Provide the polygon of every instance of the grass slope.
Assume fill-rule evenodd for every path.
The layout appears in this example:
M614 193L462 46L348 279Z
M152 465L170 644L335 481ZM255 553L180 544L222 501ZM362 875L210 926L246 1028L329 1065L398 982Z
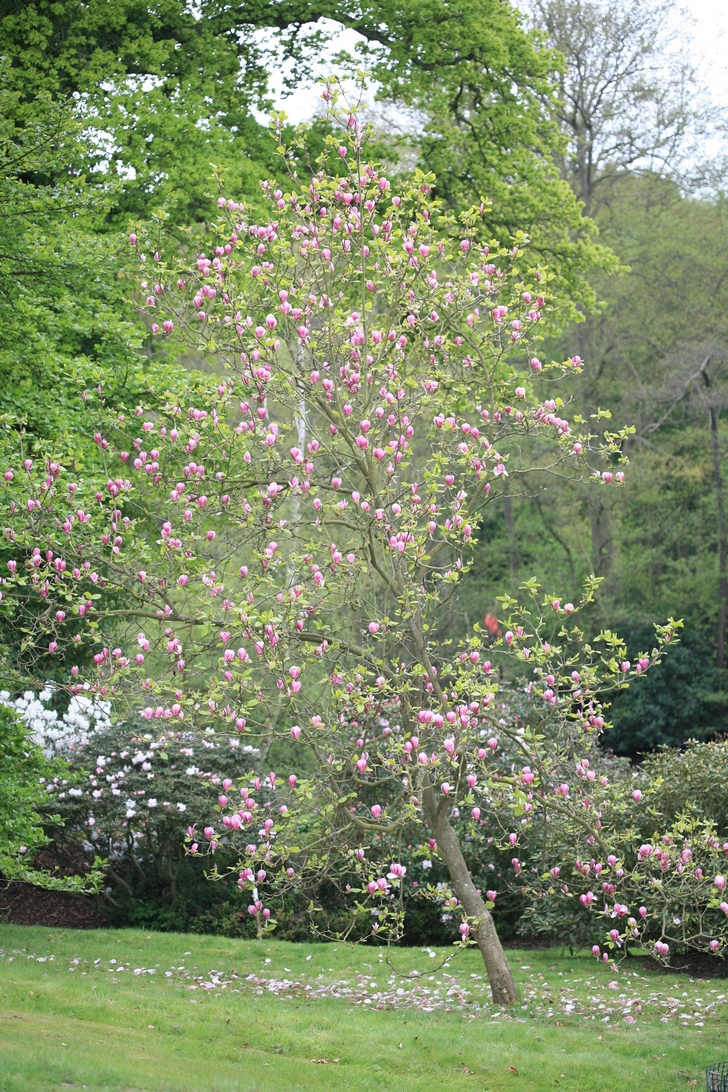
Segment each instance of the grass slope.
M570 957L549 952L510 953L525 1004L508 1016L491 1007L478 953L469 951L440 971L441 951L399 950L391 960L403 976L392 973L382 949L263 941L239 941L216 937L103 930L78 932L0 925L0 1089L15 1092L70 1088L190 1092L255 1092L303 1089L403 1090L456 1089L556 1089L573 1092L664 1092L703 1085L705 1064L727 1056L725 984L639 973L639 960L629 961L618 972L585 956Z

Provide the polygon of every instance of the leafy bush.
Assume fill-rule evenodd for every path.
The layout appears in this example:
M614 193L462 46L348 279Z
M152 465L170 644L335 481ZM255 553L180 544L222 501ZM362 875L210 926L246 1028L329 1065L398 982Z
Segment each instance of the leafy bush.
M671 648L667 656L646 675L639 687L631 687L617 696L611 711L613 726L604 736L604 744L619 754L635 755L651 751L660 746L679 747L692 738L704 739L717 732L728 729L726 710L728 695L722 695L711 642L704 634L694 631L682 634L680 643ZM650 639L650 627L640 627L624 635L629 651L632 655Z
M132 725L106 723L85 737L69 744L66 752L69 768L68 778L54 777L47 785L48 803L60 817L60 825L51 825L56 859L66 869L82 856L89 866L97 855L105 858L108 885L104 896L109 906L123 912L129 923L142 924L139 897L164 904L171 923L177 920L178 881L186 877L184 840L190 814L204 826L211 824L218 806L211 788L220 790L245 773L256 750L234 738L217 739L211 730L200 737L190 732L175 731L154 739Z
M648 803L647 816L641 832L645 833L657 826L669 827L683 813L688 812L715 825L719 837L728 837L728 741L722 740L705 743L691 741L682 749L664 749L647 757L632 773L635 786L643 792Z
M28 856L45 842L41 811L44 801L40 779L53 771L40 748L31 738L21 719L7 706L0 702L0 867L7 873L16 871L18 858Z
M520 855L524 873L513 880L528 900L519 929L526 935L538 935L575 947L600 941L608 931L607 946L615 949L631 943L655 951L658 956L691 948L723 952L728 934L728 903L725 899L728 834L728 742L691 742L682 750L666 750L649 756L636 768L621 760L612 760L608 789L595 816L595 835L579 844L572 822L558 814L526 833ZM608 852L600 841L601 819L610 831Z

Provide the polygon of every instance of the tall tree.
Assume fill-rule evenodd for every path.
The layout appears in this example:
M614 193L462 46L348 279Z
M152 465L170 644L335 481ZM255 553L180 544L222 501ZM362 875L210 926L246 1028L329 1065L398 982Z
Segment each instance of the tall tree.
M26 429L30 446L49 440L64 442L69 457L97 460L96 447L83 444L78 424L84 390L101 387L113 403L134 409L137 399L148 396L157 381L164 387L175 374L160 355L153 358L142 350L149 331L125 303L131 287L123 277L128 241L112 234L99 234L95 228L109 201L86 178L85 146L79 137L79 123L67 105L44 95L34 101L34 117L22 125L16 122L19 94L6 86L7 67L0 67L0 202L4 213L0 221L0 411L13 426Z
M502 239L519 230L529 234L533 257L552 266L564 316L573 313L573 301L594 302L585 275L611 262L553 163L562 142L551 113L554 63L549 51L535 47L513 6L500 0L402 0L398 3L287 0L274 6L251 0L231 5L215 0L202 0L194 9L184 0L165 0L152 6L137 0L92 0L82 6L71 0L0 0L0 52L8 57L15 84L32 110L32 98L41 90L78 96L79 108L98 138L97 163L133 180L116 203L118 213L144 215L155 205L167 203L176 222L203 218L210 163L226 168L228 189L255 200L258 181L268 170L272 148L252 109L266 104L267 72L275 61L261 46L260 30L274 27L277 47L295 58L296 79L305 75L321 35L316 22L326 16L358 31L369 42L373 75L380 81L384 95L415 106L427 118L419 146L423 163L439 175L439 191L455 208L490 200L483 236Z
M479 627L460 643L440 640L439 622L461 585L483 511L529 468L577 475L590 441L532 388L531 344L547 302L512 244L494 252L476 245L479 209L455 222L437 209L428 174L398 188L364 160L363 132L346 113L332 116L324 153L310 174L267 187L270 216L253 226L237 202L220 197L219 221L206 248L217 256L161 263L160 293L148 302L162 338L178 338L226 366L225 380L203 405L186 398L129 420L97 403L110 474L101 490L57 462L1 484L10 555L3 610L37 653L65 657L77 642L68 622L81 622L80 640L97 649L87 678L95 693L120 703L145 701L145 719L252 733L308 748L317 772L301 793L304 840L285 843L275 824L289 824L287 803L271 810L259 846L246 848L239 879L263 883L278 864L283 884L299 872L356 869L383 934L399 920L382 897L405 876L399 858L376 880L363 841L379 834L389 847L412 823L420 840L428 832L452 879L451 906L463 906L462 937L472 935L483 954L495 1002L512 1004L518 996L486 900L474 885L456 828L453 804L490 814L487 756L498 746L492 665ZM571 621L575 606L530 586L534 616L518 611L502 642L520 664L528 663L550 716L561 691L565 732L573 719L566 766L542 752L539 731L513 731L514 744L545 780L537 802L518 796L517 816L564 800L563 773L601 725L598 694L604 677L619 688L631 669L611 635L577 653L583 638ZM113 652L100 636L104 604L79 598L88 584L117 590ZM245 817L224 815L223 828L244 831L258 804L243 791ZM13 435L1 436L7 464L20 465ZM618 488L623 472L604 470L598 488ZM618 459L619 436L599 450L606 460ZM572 810L600 837L587 808L577 802ZM553 378L578 372L578 363L550 369ZM84 681L72 668L67 683L73 693ZM298 443L302 401L308 408L301 447ZM297 773L288 777L293 805Z
M609 203L625 193L621 181L637 175L664 176L678 174L690 157L701 158L695 139L708 130L715 117L684 47L687 25L667 0L531 0L526 4L531 24L560 58L557 100L544 100L565 139L565 146L558 158L560 172L583 205L585 216L596 216L604 241L608 240L622 259L629 259L629 241L609 233ZM587 498L591 541L590 554L595 573L606 578L613 572L618 539L610 508L602 496L591 494ZM610 361L594 358L593 331L600 321L595 318L569 336L569 342L589 364L586 382L578 395L583 415L593 415L606 400L604 368ZM610 292L597 280L597 291ZM607 352L614 358L615 346L612 342Z
M165 0L153 5L141 0L94 0L82 5L73 0L1 0L0 5L0 53L8 60L11 88L19 93L18 117L22 122L34 116L36 97L46 91L56 100L74 96L78 113L96 140L89 153L90 164L133 182L116 193L115 211L124 217L147 215L150 209L165 202L183 222L201 218L209 185L211 162L228 169L234 189L254 195L267 166L268 144L264 128L254 118L250 107L264 103L267 74L251 30L271 21L263 18L263 5L252 4L238 25L219 5L204 3L197 13L183 0Z
M694 66L685 52L686 21L678 19L671 0L529 0L533 23L563 60L558 77L559 92L555 115L568 143L561 161L562 173L583 203L586 216L595 214L607 198L612 180L623 172L671 173L683 160L689 144L707 122L707 106Z
M363 21L355 27L383 44L374 54L373 72L381 86L381 96L414 109L423 126L414 139L421 167L436 172L438 192L452 208L461 209L486 198L492 202L483 229L501 241L520 230L528 236L530 253L551 268L562 321L575 317L575 304L591 307L596 301L587 276L599 269L608 271L617 268L610 252L599 244L593 223L583 218L578 201L557 169L563 145L556 118L555 55L527 33L517 10L500 0L459 0L455 5L409 0L388 16L388 34L376 37Z

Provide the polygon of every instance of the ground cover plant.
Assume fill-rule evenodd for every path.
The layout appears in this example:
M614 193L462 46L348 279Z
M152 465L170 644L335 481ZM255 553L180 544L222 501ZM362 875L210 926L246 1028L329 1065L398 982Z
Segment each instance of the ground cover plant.
M202 1090L308 1088L476 1088L495 1091L522 1086L588 1092L685 1089L701 1083L704 1066L721 1055L728 989L723 979L702 980L642 971L643 959L626 960L616 971L585 952L572 955L546 950L509 953L522 999L511 1012L492 1005L478 952L462 951L446 968L440 965L451 949L397 950L389 967L385 945L306 944L109 930L80 932L0 926L0 1081L6 1090L68 1087Z

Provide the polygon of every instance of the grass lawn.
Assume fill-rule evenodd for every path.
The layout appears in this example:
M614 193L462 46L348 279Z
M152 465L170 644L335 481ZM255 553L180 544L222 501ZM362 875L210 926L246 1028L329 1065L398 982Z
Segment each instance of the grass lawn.
M526 951L510 953L524 1004L507 1015L492 1007L478 954L470 950L439 970L443 951L404 949L393 954L394 974L383 949L264 941L132 931L76 931L1 925L0 930L0 1089L4 1091L78 1088L218 1092L303 1089L403 1090L412 1089L558 1089L573 1092L622 1092L703 1088L705 1064L727 1057L728 982L640 972L640 960L630 960L616 971L588 956Z

